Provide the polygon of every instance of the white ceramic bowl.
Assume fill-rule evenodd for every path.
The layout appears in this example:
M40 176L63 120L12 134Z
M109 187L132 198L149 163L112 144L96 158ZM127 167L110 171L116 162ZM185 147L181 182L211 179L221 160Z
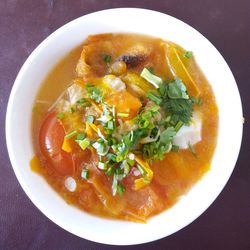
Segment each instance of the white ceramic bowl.
M90 14L79 18L65 25L53 33L36 48L23 65L16 79L9 100L6 121L6 134L8 151L14 171L23 189L35 205L51 220L66 230L83 238L102 243L120 245L138 244L152 241L169 235L181 229L193 221L207 209L219 194L230 177L237 159L240 147L242 135L242 110L240 98L236 83L230 69L221 55L209 41L193 28L181 21L168 15L153 11L141 9L131 9L127 8L106 10ZM29 161L34 154L31 138L31 126L32 106L41 83L52 68L64 55L84 41L88 35L108 32L130 32L146 34L172 41L195 53L196 60L213 87L219 109L219 131L218 142L212 163L211 170L175 205L170 209L150 219L147 224L143 224L99 218L83 212L72 206L66 204L64 200L56 193L52 189L43 178L34 173L30 170Z

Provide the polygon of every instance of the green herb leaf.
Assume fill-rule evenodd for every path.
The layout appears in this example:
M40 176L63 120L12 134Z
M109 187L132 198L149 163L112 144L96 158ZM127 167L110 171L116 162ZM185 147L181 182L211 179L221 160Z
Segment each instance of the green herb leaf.
M85 134L80 133L78 134L77 135L76 142L84 140L86 136L85 135Z
M160 105L162 101L162 98L154 93L152 92L148 92L147 95L148 98L152 101L158 105Z
M193 103L199 106L202 106L203 102L203 99L200 97L193 97L189 98L191 99Z
M122 117L128 117L130 115L127 113L117 113L117 116Z
M104 156L108 153L109 149L109 146L102 140L103 141L96 142L93 144L92 145L96 150L98 155L103 156Z
M184 57L188 58L188 59L193 57L193 52L191 51L186 51L184 55Z
M85 139L77 141L82 150L84 150L90 146L90 142L89 139L85 138Z
M161 131L160 137L158 140L158 141L145 144L142 149L143 155L144 158L152 160L162 160L164 157L166 153L170 151L172 147L172 143L173 137L176 133L174 127L168 127L167 129L162 132Z
M77 135L77 131L75 130L71 132L64 136L66 137L63 138L68 139L69 139Z
M123 184L119 183L117 185L117 192L120 196L124 196L123 195L125 191L125 188Z
M113 196L115 196L117 192L118 181L117 176L115 173L113 177L112 188L112 192Z
M89 101L85 98L83 98L79 99L76 103L76 105L81 107L82 108L89 107L90 105Z
M107 54L103 55L103 60L105 63L109 63L111 60L111 56Z
M179 79L175 79L177 80L172 81L169 83L168 84L168 97L172 99L189 99L189 97L186 92L186 88L182 81Z
M165 143L171 142L173 138L174 135L175 137L176 133L175 128L171 127L168 127L167 129L162 132L161 133L160 138L160 142Z
M56 116L56 118L60 120L64 119L65 115L64 113L58 113Z
M175 128L176 134L184 124L182 121L178 121L176 125L175 124Z
M87 82L86 87L88 94L89 98L93 99L96 103L101 103L103 100L103 95L101 90L95 86L89 83L88 84Z
M106 175L108 176L112 176L114 173L114 168L112 166L108 168L105 172Z

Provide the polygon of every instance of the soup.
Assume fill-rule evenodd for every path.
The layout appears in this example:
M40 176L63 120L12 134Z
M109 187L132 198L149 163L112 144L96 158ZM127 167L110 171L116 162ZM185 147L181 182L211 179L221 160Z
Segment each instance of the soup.
M37 96L33 112L33 137L36 155L31 161L31 169L42 175L47 181L67 202L85 211L98 216L141 222L145 222L150 217L171 207L209 170L216 143L218 123L218 110L211 87L195 62L193 52L185 50L176 44L157 38L133 34L99 34L89 36L80 47L74 49L59 62L46 78Z

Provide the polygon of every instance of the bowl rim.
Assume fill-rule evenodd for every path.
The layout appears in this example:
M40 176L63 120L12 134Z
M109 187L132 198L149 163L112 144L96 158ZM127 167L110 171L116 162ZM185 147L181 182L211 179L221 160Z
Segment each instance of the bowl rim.
M157 236L150 239L145 239L145 241L135 242L129 242L123 243L100 240L88 237L85 237L80 233L72 230L63 223L56 221L52 216L48 214L34 197L29 187L23 180L22 176L14 159L15 159L14 154L16 153L12 150L11 133L10 129L11 117L11 113L13 106L14 99L17 93L18 86L21 84L21 80L26 70L29 66L32 61L37 57L44 47L48 45L51 40L55 39L58 35L66 30L83 19L89 16L99 15L99 13L104 13L120 11L131 11L131 10L144 12L146 14L151 14L162 15L167 16L177 22L180 22L186 25L190 28L199 33L200 36L204 39L217 51L224 61L228 68L230 72L236 88L237 92L235 94L239 100L240 106L238 112L242 117L242 106L239 91L236 82L232 73L224 58L211 42L198 31L188 24L170 15L160 12L152 10L140 8L115 8L111 9L107 9L91 13L77 18L67 23L56 30L52 33L39 44L33 51L24 63L19 72L17 76L11 91L7 107L5 126L6 140L7 147L9 155L10 161L16 176L21 186L32 202L45 216L58 225L67 231L73 234L86 239L96 242L113 245L127 245L140 244L150 242L170 235L178 231L194 221L198 217L211 205L221 192L226 184L232 173L236 163L240 149L241 145L243 129L243 124L238 132L239 138L238 144L235 147L235 153L234 162L231 164L234 166L228 174L226 180L217 192L215 196L209 203L206 209L199 212L190 220L186 223L182 225L182 227L172 231L169 235L162 234Z

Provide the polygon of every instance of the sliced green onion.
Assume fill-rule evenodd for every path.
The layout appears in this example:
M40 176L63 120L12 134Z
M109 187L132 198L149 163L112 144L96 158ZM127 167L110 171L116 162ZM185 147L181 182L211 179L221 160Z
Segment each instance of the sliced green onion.
M128 159L127 161L128 163L131 167L135 164L135 160Z
M154 69L155 68L151 67L146 68L150 71L150 73L154 74Z
M117 116L122 117L128 117L130 115L127 113L117 113Z
M112 121L108 121L107 127L109 130L113 130L114 128L114 122Z
M141 77L143 78L153 85L154 87L159 88L159 85L163 83L162 79L159 77L153 74L146 68L145 67L141 73Z
M178 121L178 122L175 127L175 128L176 134L184 124L182 121Z
M109 176L113 175L114 172L114 168L113 167L109 167L105 173L108 177Z
M61 120L64 119L65 115L64 113L58 113L56 116L56 118Z
M116 158L116 162L120 162L125 158L121 155L117 155Z
M117 187L118 183L117 176L115 173L113 177L112 188L112 195L115 196L117 192Z
M78 142L78 143L82 150L85 150L88 146L89 148L90 142L86 137L85 139Z
M76 142L78 142L84 140L86 136L85 135L85 134L80 133L78 134L77 135Z
M138 124L140 128L147 128L150 124L149 120L146 120L142 119L138 122L140 123Z
M111 153L107 154L108 159L113 160L111 161L116 162L116 155Z
M97 133L100 138L101 138L105 141L107 141L99 128L98 127Z
M88 124L92 124L94 121L94 116L90 115L86 117L88 118L86 119L88 123Z
M137 167L143 177L144 176L146 175L146 171L144 169L141 165L137 164Z
M124 170L124 175L127 176L130 170L130 167L127 161L125 160L124 162L123 160L122 167Z
M152 92L148 92L147 95L148 98L152 101L158 105L160 105L162 101L162 97L161 99L159 96Z
M102 170L106 170L107 168L107 164L103 162L99 162L98 164L98 168Z
M78 106L79 104L79 106L84 108L85 107L89 107L90 105L89 101L87 99L83 98L79 99L76 103Z
M103 156L104 156L108 153L109 149L109 146L107 145L103 142L96 142L93 144L92 145L96 150L98 155Z
M191 51L187 51L184 53L184 57L188 58L188 59L193 57L193 52Z
M97 120L102 122L105 123L106 123L112 119L112 115L111 117L108 113L107 115L103 115L99 118Z
M123 195L125 191L125 188L123 184L119 183L117 185L117 192L120 196L124 196Z
M87 169L83 169L81 173L81 176L82 178L87 180L88 178L89 180L89 170Z
M113 104L112 109L112 113L114 119L116 114L115 110L115 106Z
M71 132L64 136L66 137L63 138L68 139L69 139L77 135L77 131L75 130Z

